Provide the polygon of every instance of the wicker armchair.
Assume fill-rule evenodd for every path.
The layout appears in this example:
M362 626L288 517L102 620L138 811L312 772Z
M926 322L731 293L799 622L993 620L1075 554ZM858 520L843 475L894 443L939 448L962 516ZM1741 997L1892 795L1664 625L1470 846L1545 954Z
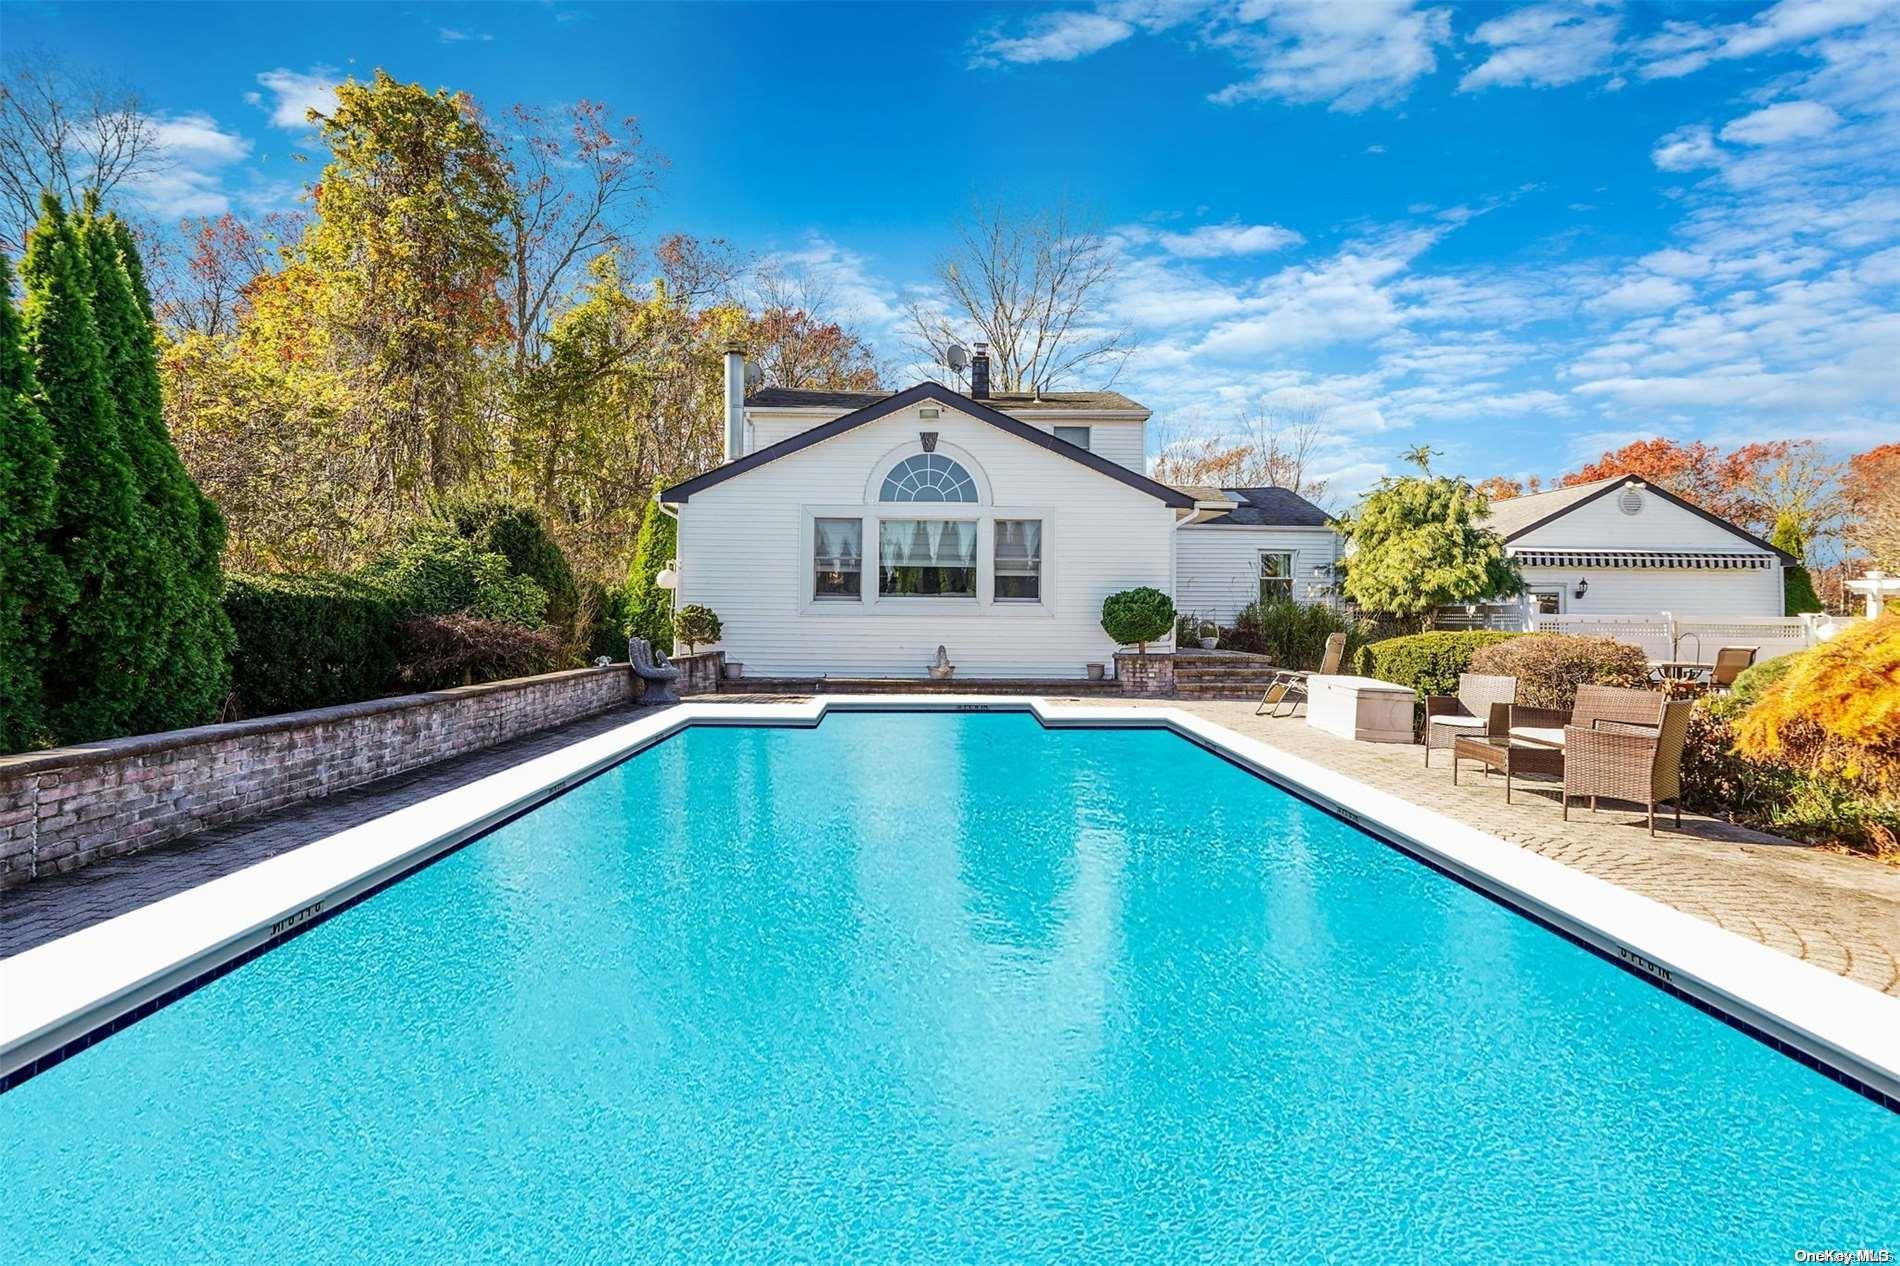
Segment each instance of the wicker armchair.
M1508 729L1510 709L1515 700L1517 680L1511 676L1462 673L1455 696L1428 695L1424 700L1424 756L1428 768L1433 749L1450 749L1460 735L1482 734L1502 738Z
M1513 741L1567 748L1568 729L1575 728L1594 729L1606 724L1645 728L1652 732L1661 726L1667 696L1660 691L1631 688L1586 685L1578 687L1572 711L1512 706L1509 733Z
M1312 675L1332 676L1338 673L1347 640L1345 633L1332 633L1325 639L1322 663L1316 674L1297 670L1279 670L1271 679L1256 710L1255 716L1263 714L1271 706L1273 716L1279 716L1281 707L1286 706L1288 716L1292 715L1300 702L1307 698L1307 678Z
M1573 724L1565 729L1563 815L1567 821L1571 796L1588 796L1592 813L1600 797L1637 803L1647 807L1649 835L1656 835L1656 809L1663 801L1673 802L1675 825L1680 828L1681 756L1692 704L1690 700L1674 700L1663 704L1659 726L1653 730L1645 725L1611 721L1589 728Z

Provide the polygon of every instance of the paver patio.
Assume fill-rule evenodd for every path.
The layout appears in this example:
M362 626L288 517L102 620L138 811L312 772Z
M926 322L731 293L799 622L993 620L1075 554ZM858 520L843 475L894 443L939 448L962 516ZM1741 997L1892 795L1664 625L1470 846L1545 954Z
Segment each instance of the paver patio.
M1429 770L1418 747L1346 742L1312 729L1298 719L1256 718L1249 702L1153 700L1153 705L1178 707L1343 773L1889 994L1900 996L1900 867L1803 846L1700 816L1685 815L1683 828L1648 837L1638 812L1608 808L1594 817L1579 809L1562 822L1554 792L1520 778L1514 804L1505 805L1501 780L1470 767L1456 788L1450 783L1449 753L1437 753ZM617 725L638 713L622 709L322 800L186 838L169 845L0 893L0 957L4 957ZM694 702L790 700L798 695L697 697ZM1065 705L1125 704L1126 698L1063 698Z

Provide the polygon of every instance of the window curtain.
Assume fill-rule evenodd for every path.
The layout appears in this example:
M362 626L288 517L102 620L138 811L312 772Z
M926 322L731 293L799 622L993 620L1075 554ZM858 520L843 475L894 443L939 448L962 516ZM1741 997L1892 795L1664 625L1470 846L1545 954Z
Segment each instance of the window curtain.
M999 570L1033 573L1039 571L1041 522L1037 520L999 520L996 525L996 559Z
M861 556L862 521L855 519L821 519L815 520L815 551L817 564L823 567L846 570L856 569Z
M879 547L881 564L886 567L933 567L972 568L976 567L977 535L975 522L951 520L885 520L880 522Z

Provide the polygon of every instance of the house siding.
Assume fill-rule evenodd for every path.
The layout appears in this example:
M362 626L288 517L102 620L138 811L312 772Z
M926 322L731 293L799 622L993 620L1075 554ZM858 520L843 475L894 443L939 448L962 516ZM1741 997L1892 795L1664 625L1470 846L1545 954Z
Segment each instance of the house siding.
M1256 558L1262 551L1293 553L1294 597L1305 604L1325 600L1327 579L1313 574L1316 568L1333 563L1338 556L1339 538L1330 528L1188 526L1176 532L1176 605L1181 611L1230 625L1240 610L1258 597Z
M1725 570L1525 567L1523 573L1527 584L1564 586L1564 611L1569 614L1606 615L1671 613L1679 615L1782 615L1783 587L1780 559L1733 531L1653 495L1645 497L1642 512L1629 516L1618 507L1619 493L1612 491L1510 541L1512 549L1549 548L1688 550L1770 557L1772 566L1759 570ZM1573 596L1578 579L1589 580L1585 598Z
M1172 589L1172 510L1153 497L947 407L926 423L914 407L846 432L695 493L679 510L680 603L705 603L722 617L721 649L750 676L921 676L939 644L945 645L960 676L1082 678L1089 662L1109 663L1116 648L1099 626L1101 603L1110 593L1140 585ZM917 451L920 430L937 432L941 450L962 450L991 491L988 506L1044 521L1044 603L1034 605L918 600L914 613L888 604L811 603L808 516L864 506L871 477L894 453ZM875 567L867 561L864 588L875 589ZM864 548L875 558L874 538L867 532Z
M1088 416L1045 418L1031 411L1010 415L1048 434L1053 434L1056 425L1091 427L1090 451L1137 472L1146 473L1145 424L1137 419L1106 419ZM793 414L760 410L749 413L747 452L751 452L782 441L844 414L846 410Z

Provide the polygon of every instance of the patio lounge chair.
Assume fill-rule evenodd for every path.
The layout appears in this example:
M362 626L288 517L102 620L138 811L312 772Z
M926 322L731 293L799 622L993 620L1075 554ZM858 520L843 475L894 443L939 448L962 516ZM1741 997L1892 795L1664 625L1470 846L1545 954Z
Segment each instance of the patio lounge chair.
M1688 699L1665 703L1658 728L1609 721L1594 728L1567 726L1564 753L1563 817L1567 820L1571 796L1588 796L1593 814L1600 797L1637 803L1647 807L1649 835L1656 835L1656 809L1663 801L1673 802L1675 825L1680 828L1681 756L1692 704Z
M1291 716L1300 702L1307 698L1307 680L1313 673L1295 670L1281 670L1271 679L1256 710L1256 717L1271 707L1273 716L1280 716L1281 705L1288 707L1286 715ZM1333 633L1325 641L1322 663L1316 675L1329 676L1338 673L1346 641L1345 633Z
M1709 685L1712 690L1729 691L1739 674L1753 664L1759 648L1755 647L1724 647L1719 650L1710 676Z
M1663 692L1630 688L1586 685L1578 687L1573 711L1512 706L1509 733L1511 741L1560 748L1566 747L1569 730L1574 728L1593 729L1609 724L1645 728L1652 733L1661 726L1667 696Z
M670 665L663 652L655 650L647 639L634 637L629 639L629 660L632 671L647 684L641 702L645 704L668 704L681 702L673 683L681 676L681 670Z
M1510 707L1515 701L1517 679L1511 676L1463 673L1459 675L1457 695L1453 696L1429 695L1424 699L1425 719L1423 740L1427 768L1433 749L1450 749L1460 735L1486 734L1501 738L1509 728Z

